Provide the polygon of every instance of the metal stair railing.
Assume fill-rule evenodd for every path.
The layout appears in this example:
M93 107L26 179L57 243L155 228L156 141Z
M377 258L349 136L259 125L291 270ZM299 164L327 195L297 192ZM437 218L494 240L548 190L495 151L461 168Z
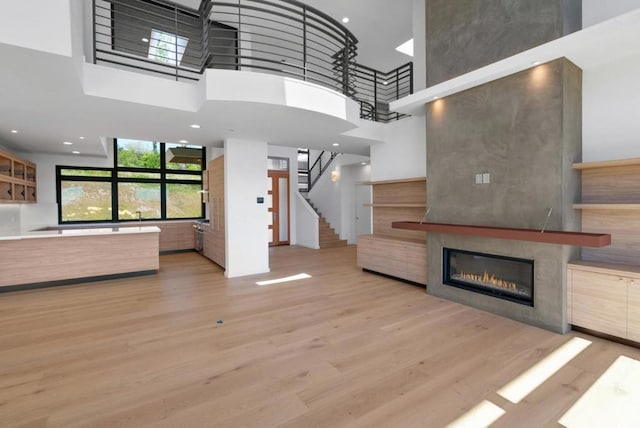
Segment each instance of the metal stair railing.
M309 169L308 177L309 183L308 190L309 188L309 192L317 182L333 161L339 154L338 152L322 151L316 160L313 164Z

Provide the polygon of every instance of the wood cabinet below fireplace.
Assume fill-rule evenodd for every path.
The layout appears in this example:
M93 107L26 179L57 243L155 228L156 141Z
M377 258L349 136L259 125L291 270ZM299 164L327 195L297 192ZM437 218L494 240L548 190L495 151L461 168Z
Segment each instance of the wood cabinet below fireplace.
M640 343L640 267L616 265L607 263L578 261L568 265L569 307L570 323L576 326Z
M422 240L403 238L385 235L364 235L359 237L357 253L357 263L359 267L375 272L381 273L412 282L427 285L427 260L426 243Z

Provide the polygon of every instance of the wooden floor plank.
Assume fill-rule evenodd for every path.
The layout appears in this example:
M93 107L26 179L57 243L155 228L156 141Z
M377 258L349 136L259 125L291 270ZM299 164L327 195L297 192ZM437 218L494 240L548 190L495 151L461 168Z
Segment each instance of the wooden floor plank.
M356 267L355 247L314 250L295 247L270 248L270 273L226 280L220 268L194 252L161 256L161 269L154 275L45 289L0 294L0 426L29 428L118 426L261 427L379 427L444 426L486 399L506 411L495 426L523 426L525 420L532 426L553 426L620 354L640 360L640 350L576 332L563 336L428 295L424 289L361 271ZM543 359L574 336L592 341L591 345L518 404L510 403L496 393L500 388ZM307 272L312 278L259 287L255 282L298 274Z

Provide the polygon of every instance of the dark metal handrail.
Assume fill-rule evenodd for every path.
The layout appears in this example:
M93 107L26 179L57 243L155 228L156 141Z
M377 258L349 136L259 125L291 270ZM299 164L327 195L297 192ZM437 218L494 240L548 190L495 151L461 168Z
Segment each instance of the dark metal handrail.
M322 151L318 156L318 157L309 169L308 172L308 191L310 191L316 183L332 162L339 154L338 152Z
M360 64L356 64L354 75L355 86L354 89L355 94L354 98L361 103L361 118L375 121L386 122L399 119L408 116L403 114L390 111L389 106L390 102L409 95L413 93L413 63L409 62L397 68L385 73Z
M386 74L356 63L358 39L339 22L322 12L297 0L248 0L216 1L202 0L197 10L175 4L167 0L92 0L93 7L94 63L105 63L173 77L177 80L199 80L202 73L208 68L254 71L288 76L322 85L340 92L359 102L362 106L361 117L372 120L387 121L403 116L388 111L388 102L412 92L412 65L405 65Z

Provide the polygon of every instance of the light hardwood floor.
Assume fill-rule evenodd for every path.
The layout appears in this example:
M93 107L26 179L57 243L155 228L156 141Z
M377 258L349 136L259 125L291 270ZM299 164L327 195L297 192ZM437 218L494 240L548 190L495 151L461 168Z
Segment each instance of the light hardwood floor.
M0 426L5 427L301 427L442 427L486 399L506 411L494 426L558 426L558 420L620 354L640 360L640 350L580 334L559 335L427 295L423 289L360 271L356 266L354 246L316 251L293 247L271 248L271 273L247 278L225 280L219 268L198 254L188 253L162 256L158 275L22 292L0 294ZM586 338L594 343L519 403L513 405L495 392L574 336ZM288 276L305 272L313 278L258 287L255 281Z

